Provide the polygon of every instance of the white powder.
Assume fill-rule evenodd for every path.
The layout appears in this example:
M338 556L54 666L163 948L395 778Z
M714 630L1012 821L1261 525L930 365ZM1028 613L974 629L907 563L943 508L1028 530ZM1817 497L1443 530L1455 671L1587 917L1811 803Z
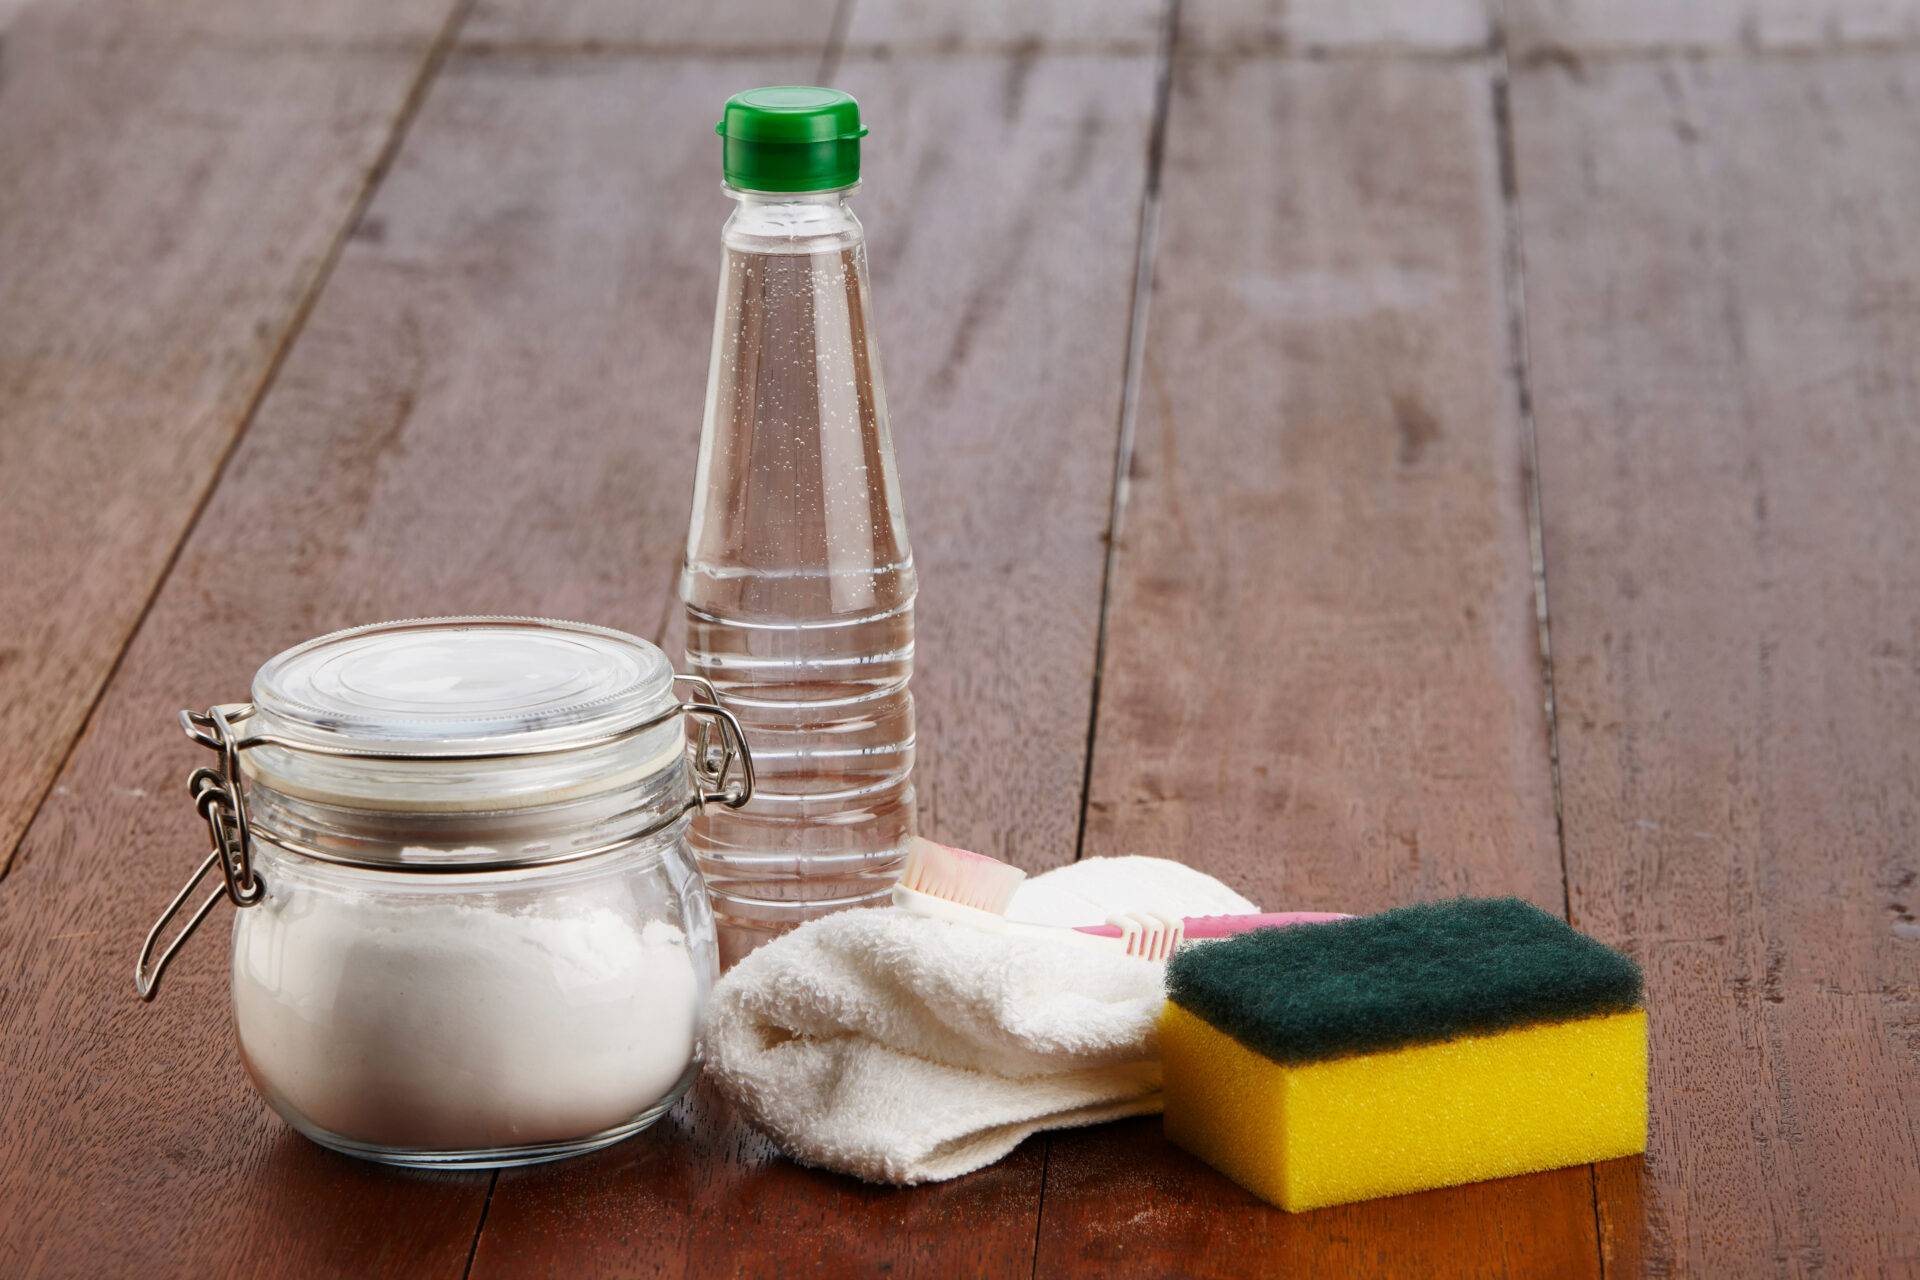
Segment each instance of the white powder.
M700 1013L700 985L683 931L662 920L638 926L605 896L584 889L508 909L481 897L294 894L290 910L270 901L236 917L233 989L234 1015L243 1055L262 1093L328 1133L366 1144L425 1150L474 1150L568 1141L624 1124L667 1095L693 1061Z

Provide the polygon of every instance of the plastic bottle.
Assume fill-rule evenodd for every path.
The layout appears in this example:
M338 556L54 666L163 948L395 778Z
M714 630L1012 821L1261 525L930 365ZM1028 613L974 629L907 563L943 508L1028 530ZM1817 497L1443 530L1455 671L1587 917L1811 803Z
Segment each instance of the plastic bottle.
M716 810L696 817L691 838L713 901L726 964L797 923L832 910L885 902L914 831L912 665L915 574L905 528L882 381L874 347L864 234L846 201L858 180L860 119L854 98L825 88L780 87L754 90L730 98L720 126L727 191L737 204L723 231L724 254L693 511L682 581L690 669L711 681L742 723L756 764L756 796L742 811Z

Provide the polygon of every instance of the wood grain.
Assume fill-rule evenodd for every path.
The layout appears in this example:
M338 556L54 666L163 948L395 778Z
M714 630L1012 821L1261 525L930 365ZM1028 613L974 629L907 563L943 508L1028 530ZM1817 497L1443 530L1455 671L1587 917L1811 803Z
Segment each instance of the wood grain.
M464 48L523 52L624 54L631 56L711 56L721 54L797 58L809 69L797 77L811 83L826 47L837 7L835 0L705 0L695 5L671 0L477 0L460 34Z
M1912 44L1920 40L1920 4L1912 0L1693 0L1679 5L1660 0L1506 0L1505 11L1510 46L1518 53L1556 58L1660 49L1831 52L1862 45Z
M873 131L857 206L868 225L887 390L923 597L917 616L915 692L923 747L915 768L923 830L1039 868L1073 858L1110 484L1154 72L1150 58L1048 57L975 56L845 63L839 81L860 97ZM708 1097L677 1111L671 1126L589 1166L502 1175L475 1258L474 1276L515 1275L541 1264L565 1275L874 1274L1028 1274L1039 1203L1043 1148L1032 1142L1001 1164L954 1184L892 1191L793 1166ZM701 220L690 263L709 311L718 208ZM699 387L688 381L692 402L676 430L697 433ZM679 612L664 578L651 599L674 621ZM664 531L683 536L685 496ZM686 334L705 349L706 317ZM710 175L711 149L701 143L696 164ZM458 190L436 185L434 199L459 201Z
M1217 875L1271 909L1371 910L1456 893L1517 893L1558 912L1563 907L1531 582L1522 435L1509 370L1501 185L1489 71L1478 62L1206 58L1178 62L1163 173L1163 214L1129 504L1119 551L1088 816L1086 853L1171 855ZM1599 1265L1587 1168L1288 1218L1162 1142L1145 1122L1054 1137L1038 1249L1042 1274L1228 1274L1295 1263L1305 1274L1595 1274Z
M539 1274L580 1278L785 1276L1024 1277L1031 1274L1042 1165L1042 1146L1031 1141L994 1166L959 1180L906 1189L883 1187L794 1165L782 1156L704 1083L652 1131L594 1157L545 1168L502 1172L470 1274L477 1278Z
M1603 1173L1599 1186L1606 1246L1658 1273L1908 1275L1920 1259L1920 929L1913 926L1920 873L1920 431L1920 250L1911 213L1920 201L1920 136L1913 127L1920 55L1788 59L1636 60L1523 73L1515 99L1571 895L1575 924L1636 953L1647 970L1654 1050L1652 1144L1642 1189Z
M52 779L319 278L452 8L451 0L342 0L324 5L193 3L158 9L116 0L85 0L9 11L0 60L0 540L8 565L0 580L0 874Z
M1164 0L988 0L964 5L947 0L853 0L846 41L848 54L858 59L935 54L946 56L966 53L1012 55L1016 66L1027 64L1043 52L1058 55L1085 53L1153 56L1158 50L1165 7Z
M1361 52L1423 54L1476 51L1487 47L1493 31L1486 0L1241 0L1183 0L1179 39L1183 51L1231 54L1317 54Z
M1586 1166L1298 1214L1278 1211L1165 1141L1158 1118L1142 1118L1051 1137L1035 1275L1047 1276L1112 1275L1173 1280L1230 1280L1250 1276L1597 1276L1591 1184Z

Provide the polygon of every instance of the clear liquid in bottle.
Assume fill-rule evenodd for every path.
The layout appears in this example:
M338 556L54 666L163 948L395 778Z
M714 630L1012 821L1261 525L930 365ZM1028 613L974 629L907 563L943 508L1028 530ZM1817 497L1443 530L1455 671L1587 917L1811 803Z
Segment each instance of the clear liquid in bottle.
M863 234L841 191L768 196L729 190L739 204L727 227L705 422L682 588L689 668L710 681L741 722L756 766L756 795L741 811L712 806L695 818L692 841L715 908L725 963L802 921L841 908L884 903L914 832L912 664L915 575L904 525L882 381L875 356Z

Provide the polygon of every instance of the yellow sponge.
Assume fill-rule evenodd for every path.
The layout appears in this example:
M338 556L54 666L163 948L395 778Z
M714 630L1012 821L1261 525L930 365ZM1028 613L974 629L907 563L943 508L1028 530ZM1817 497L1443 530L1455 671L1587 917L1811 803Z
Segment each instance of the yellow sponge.
M1276 1064L1171 1003L1162 1024L1162 1057L1166 1088L1165 1130L1168 1137L1267 1201L1295 1211L1619 1157L1644 1151L1646 1131L1646 1017L1643 1010L1536 1026L1492 1035L1291 1066Z
M1637 966L1536 909L1510 899L1439 904L1329 925L1300 925L1194 947L1173 961L1161 1031L1166 1136L1255 1193L1290 1212L1629 1155L1645 1150L1647 1027Z

